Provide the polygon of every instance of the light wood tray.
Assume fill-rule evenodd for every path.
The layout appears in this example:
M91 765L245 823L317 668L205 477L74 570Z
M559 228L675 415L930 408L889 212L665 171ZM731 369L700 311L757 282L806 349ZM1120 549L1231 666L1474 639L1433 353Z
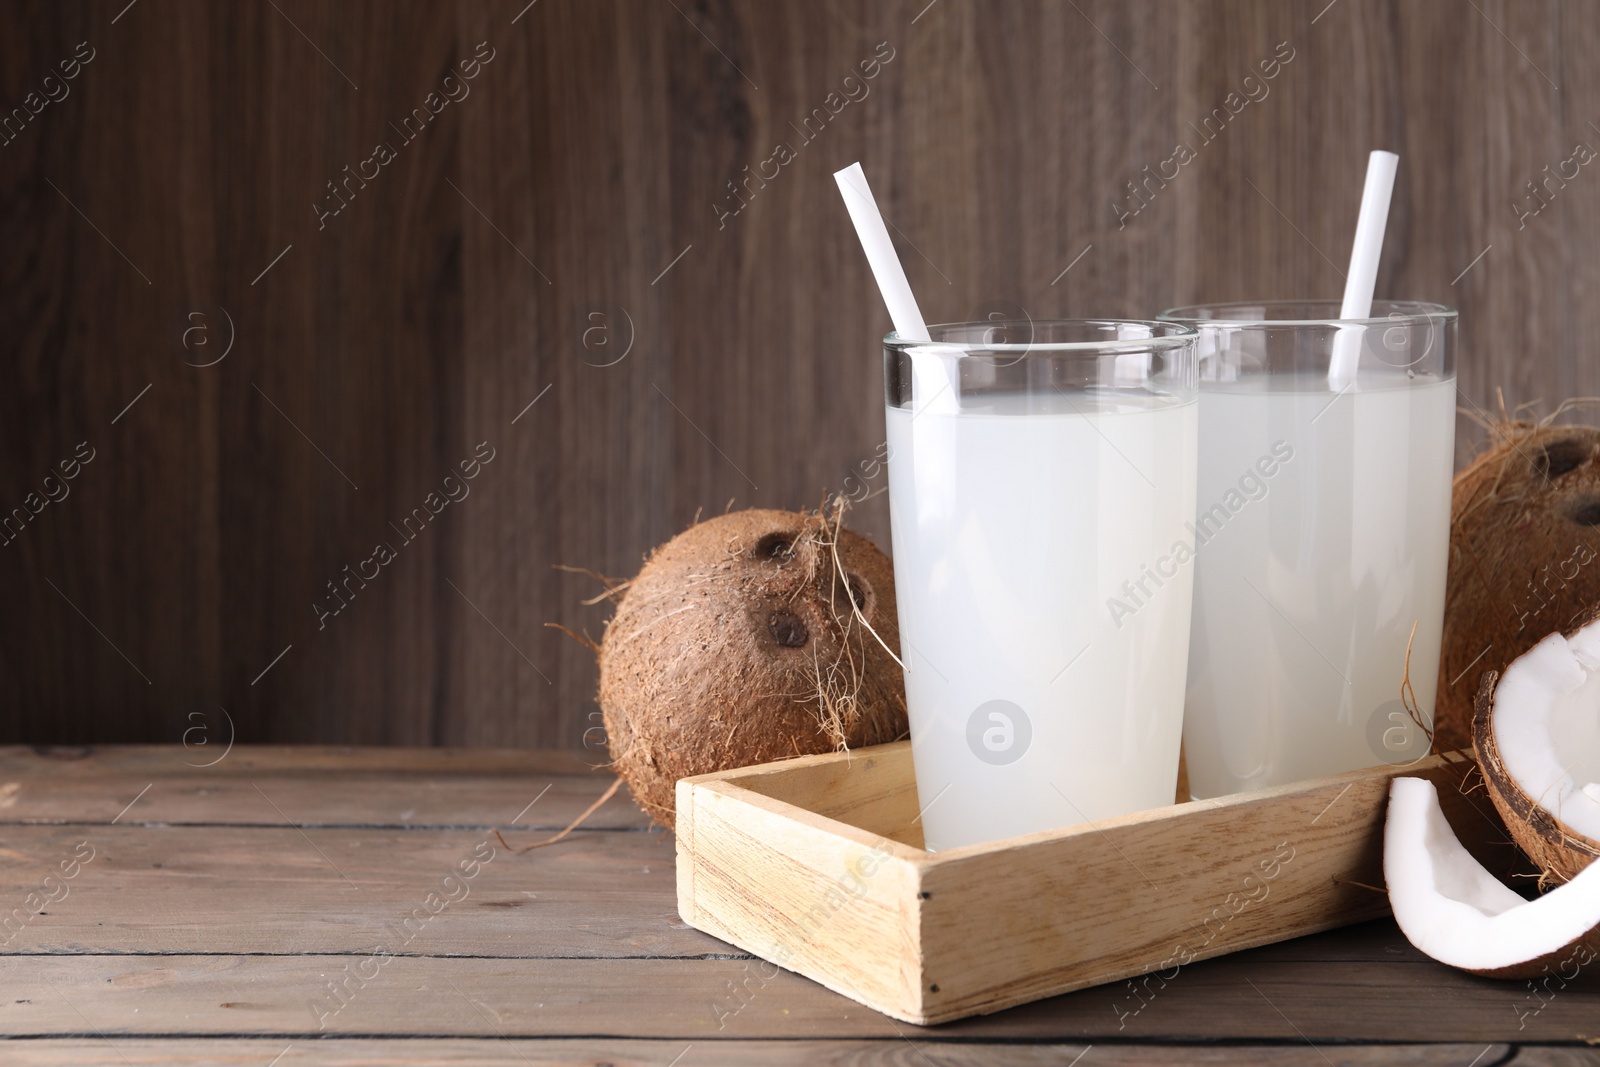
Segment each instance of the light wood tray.
M1388 914L1381 869L1382 828L1390 777L1407 774L1432 779L1462 841L1494 871L1509 870L1515 854L1490 803L1460 790L1470 761L1461 753L1433 756L1406 768L1380 767L1222 799L1190 802L1109 820L934 853L923 850L909 742L807 757L680 780L676 787L677 895L684 921L890 1016L916 1024L932 1024L990 1012L1087 986L1154 972L1162 982L1187 963Z

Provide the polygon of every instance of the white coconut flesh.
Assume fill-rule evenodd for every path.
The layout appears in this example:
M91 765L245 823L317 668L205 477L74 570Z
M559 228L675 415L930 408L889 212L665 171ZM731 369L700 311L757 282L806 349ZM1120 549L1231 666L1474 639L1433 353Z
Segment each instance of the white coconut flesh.
M1600 864L1592 864L1570 881L1531 901L1520 896L1489 873L1460 843L1443 815L1434 784L1424 779L1401 777L1392 780L1384 836L1384 870L1389 899L1397 924L1416 948L1438 961L1470 971L1499 971L1560 951L1600 924Z
M1508 667L1495 690L1489 722L1504 770L1533 801L1571 829L1593 840L1600 840L1600 716L1600 625L1599 621L1580 629L1570 639L1553 633Z

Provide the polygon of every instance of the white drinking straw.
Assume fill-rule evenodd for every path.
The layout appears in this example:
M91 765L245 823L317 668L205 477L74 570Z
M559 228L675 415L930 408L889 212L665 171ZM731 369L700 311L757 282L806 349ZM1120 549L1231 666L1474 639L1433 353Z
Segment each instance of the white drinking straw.
M896 331L903 340L930 341L930 335L860 165L856 163L834 174ZM907 351L911 359L913 408L919 413L932 411L954 415L959 408L954 368L947 366L936 348L912 348Z
M1390 151L1372 151L1370 157L1340 313L1340 319L1364 319L1370 316L1377 272L1399 157ZM1359 358L1362 329L1343 329L1336 337L1328 377L1331 389L1342 390L1354 382Z
M864 174L858 162L834 173L835 178L897 333L906 340L929 341L930 336Z

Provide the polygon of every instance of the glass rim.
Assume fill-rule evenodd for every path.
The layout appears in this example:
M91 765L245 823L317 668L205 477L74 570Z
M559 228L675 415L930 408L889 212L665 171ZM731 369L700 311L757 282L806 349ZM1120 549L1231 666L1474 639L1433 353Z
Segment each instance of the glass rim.
M1177 306L1160 311L1158 321L1229 328L1374 326L1391 327L1437 323L1440 319L1455 320L1459 318L1459 310L1445 305L1424 301L1398 300L1373 300L1373 309L1390 308L1399 313L1347 319L1335 315L1309 318L1275 318L1270 315L1274 308L1302 308L1326 305L1336 310L1342 301L1330 299L1303 299L1299 300L1233 301ZM1203 318L1187 313L1229 309L1261 309L1267 317L1256 316L1237 318Z
M1052 342L994 343L906 339L894 330L883 337L884 348L899 351L930 348L947 349L964 358L983 358L988 355L1067 354L1111 354L1168 351L1190 346L1199 337L1199 331L1185 322L1150 319L1116 319L1082 318L984 320L931 324L927 327L930 334L946 329L996 327L1011 324L1037 326L1068 324L1093 327L1141 326L1149 328L1153 336L1141 338L1111 338L1095 340Z

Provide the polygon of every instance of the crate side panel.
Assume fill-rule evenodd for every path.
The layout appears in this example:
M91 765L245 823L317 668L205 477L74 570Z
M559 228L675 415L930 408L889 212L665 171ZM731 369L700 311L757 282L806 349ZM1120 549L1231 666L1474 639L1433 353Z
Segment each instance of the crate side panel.
M903 1018L921 1017L921 946L917 943L919 868L890 843L873 844L865 835L843 836L809 814L723 782L680 787L680 813L687 789L689 832L679 835L679 912L688 923L880 1011Z
M1374 768L1252 798L1193 803L1174 808L1171 816L1084 827L1059 836L937 859L925 869L923 883L924 992L928 1019L942 1021L991 1011L1082 987L1135 976L1157 988L1188 962L1370 919L1388 912L1381 868L1382 826L1392 768ZM1468 839L1492 836L1493 822L1459 793L1460 763L1435 757L1405 772L1433 779L1459 813L1460 828Z
M780 762L724 773L720 779L918 849L924 846L909 742L898 742L854 750Z

